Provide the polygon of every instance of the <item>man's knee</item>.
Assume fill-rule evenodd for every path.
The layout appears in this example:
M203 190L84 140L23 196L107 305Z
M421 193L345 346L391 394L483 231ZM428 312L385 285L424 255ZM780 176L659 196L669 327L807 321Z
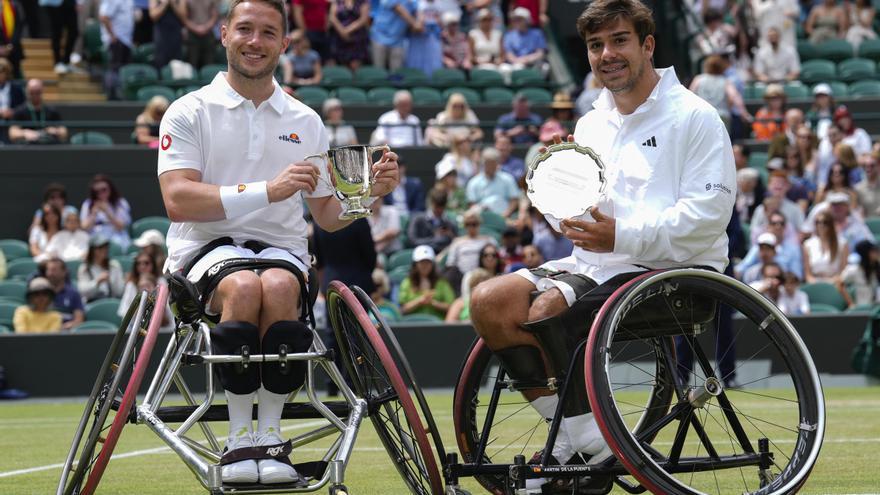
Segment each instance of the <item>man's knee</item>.
M259 277L251 271L247 270L244 270L232 273L223 278L217 286L216 293L219 297L218 302L225 307L227 304L244 305L258 308L261 303L262 295L262 287Z
M524 318L527 312L529 294L535 288L529 281L517 275L510 274L493 278L481 283L474 288L470 298L470 307L471 317L476 320L497 319L501 317Z
M528 321L536 321L555 316L565 311L568 307L567 303L561 291L557 288L553 288L540 294L530 306L528 317Z
M263 299L270 298L282 298L296 301L300 294L300 285L295 275L288 270L277 268L272 268L262 273L259 279L262 289Z

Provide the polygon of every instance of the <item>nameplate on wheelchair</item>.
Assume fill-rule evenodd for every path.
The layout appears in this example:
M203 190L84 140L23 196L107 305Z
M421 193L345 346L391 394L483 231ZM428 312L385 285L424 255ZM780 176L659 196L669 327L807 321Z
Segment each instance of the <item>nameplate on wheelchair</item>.
M573 143L562 143L549 146L545 152L539 155L529 164L526 176L527 187L527 195L533 205L543 214L551 216L559 220L581 216L591 207L599 202L606 186L605 167L598 155L590 148Z

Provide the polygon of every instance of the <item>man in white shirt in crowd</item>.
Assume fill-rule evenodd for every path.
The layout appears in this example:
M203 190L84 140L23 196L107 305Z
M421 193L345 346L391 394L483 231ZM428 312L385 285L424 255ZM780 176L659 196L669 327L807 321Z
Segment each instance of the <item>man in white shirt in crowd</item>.
M373 145L386 144L392 147L420 146L424 144L424 140L419 118L412 113L413 102L411 93L406 90L400 90L395 93L393 100L394 109L381 115L377 122L378 126L374 131L370 140Z
M756 80L763 83L782 82L797 80L800 72L800 60L796 49L792 46L780 43L780 36L778 28L773 27L768 30L765 44L760 48L755 56L753 68Z
M880 216L880 164L878 164L878 157L876 152L859 155L858 161L865 174L865 179L853 186L858 196L858 204L863 217L875 217Z
M288 46L285 9L282 0L233 0L221 29L221 41L227 52L228 71L219 73L210 84L173 102L161 121L158 161L159 183L171 225L167 235L168 257L165 267L177 287L193 283L199 295L191 303L216 324L212 330L212 347L215 354L239 354L245 345L253 352L274 353L284 344L290 352L305 352L312 343L312 333L303 321L308 311L303 295L310 265L303 202L320 228L330 231L342 229L351 222L338 219L341 208L322 169L305 158L328 150L328 136L320 117L309 107L287 95L272 77L281 55ZM303 483L284 451L280 427L281 412L288 397L302 386L305 378L305 361L285 373L276 362L241 368L234 364L216 366L228 401L229 429L222 469L222 482L298 485ZM375 197L386 195L398 185L396 155L389 151L371 168L376 180L371 192ZM254 398L258 399L257 431L253 432L252 415ZM264 447L268 457L253 460L253 447Z
M532 331L560 331L557 327L546 328L555 317L565 312L580 295L600 292L623 283L648 268L705 265L722 272L727 264L728 239L726 233L736 194L735 169L729 136L715 109L681 85L672 68L655 69L652 63L655 45L652 11L638 0L594 0L577 20L578 32L585 41L591 68L604 87L592 110L578 121L573 140L593 148L606 165L608 202L593 206L582 217L562 219L556 227L575 244L570 257L544 263L542 271L523 270L491 279L477 286L471 298L471 317L477 332L495 353L513 380L547 380L546 371L569 365L545 359L535 335L522 327L536 324ZM552 455L560 464L579 453L592 464L611 455L584 396L569 408L568 400ZM548 389L531 389L523 393L542 417L553 418L560 398ZM543 480L529 480L528 487L537 488ZM531 302L531 294L537 289L541 293Z
M510 217L518 209L519 190L516 184L516 180L508 173L499 169L500 161L500 154L493 148L484 148L481 155L483 166L483 170L469 180L466 187L466 196L470 206L477 206L488 209L506 218Z

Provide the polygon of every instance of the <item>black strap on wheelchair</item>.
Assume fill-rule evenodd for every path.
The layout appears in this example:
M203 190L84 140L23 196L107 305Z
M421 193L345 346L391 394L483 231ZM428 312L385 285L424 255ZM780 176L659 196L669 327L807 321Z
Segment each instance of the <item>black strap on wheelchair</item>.
M273 459L293 467L289 457L293 450L291 440L285 442L266 446L260 446L246 447L224 452L220 461L220 465L225 465L245 460L250 460Z

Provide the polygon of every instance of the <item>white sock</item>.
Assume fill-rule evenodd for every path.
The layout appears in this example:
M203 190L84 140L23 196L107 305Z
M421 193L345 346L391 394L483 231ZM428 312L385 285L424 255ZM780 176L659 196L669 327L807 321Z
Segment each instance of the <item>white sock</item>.
M537 398L531 401L530 404L542 417L549 420L553 418L559 401L558 395L554 394L553 395L543 396Z
M283 407L289 394L277 394L266 390L262 385L257 392L258 400L258 414L257 431L260 433L266 433L271 427L280 435L280 423Z
M254 398L256 394L254 392L247 394L234 394L229 391L225 391L228 406L229 416L229 437L236 436L253 431L252 417L252 413Z
M585 414L566 418L562 418L560 433L563 429L567 433L574 451L586 454L593 455L598 453L607 445L597 425L592 413Z
M558 430L556 440L551 454L561 463L565 463L573 456L575 451L571 446L571 443L567 433L563 428L564 424L560 424L560 429ZM529 403L544 419L550 420L554 417L559 400L558 395L543 396L538 398Z

